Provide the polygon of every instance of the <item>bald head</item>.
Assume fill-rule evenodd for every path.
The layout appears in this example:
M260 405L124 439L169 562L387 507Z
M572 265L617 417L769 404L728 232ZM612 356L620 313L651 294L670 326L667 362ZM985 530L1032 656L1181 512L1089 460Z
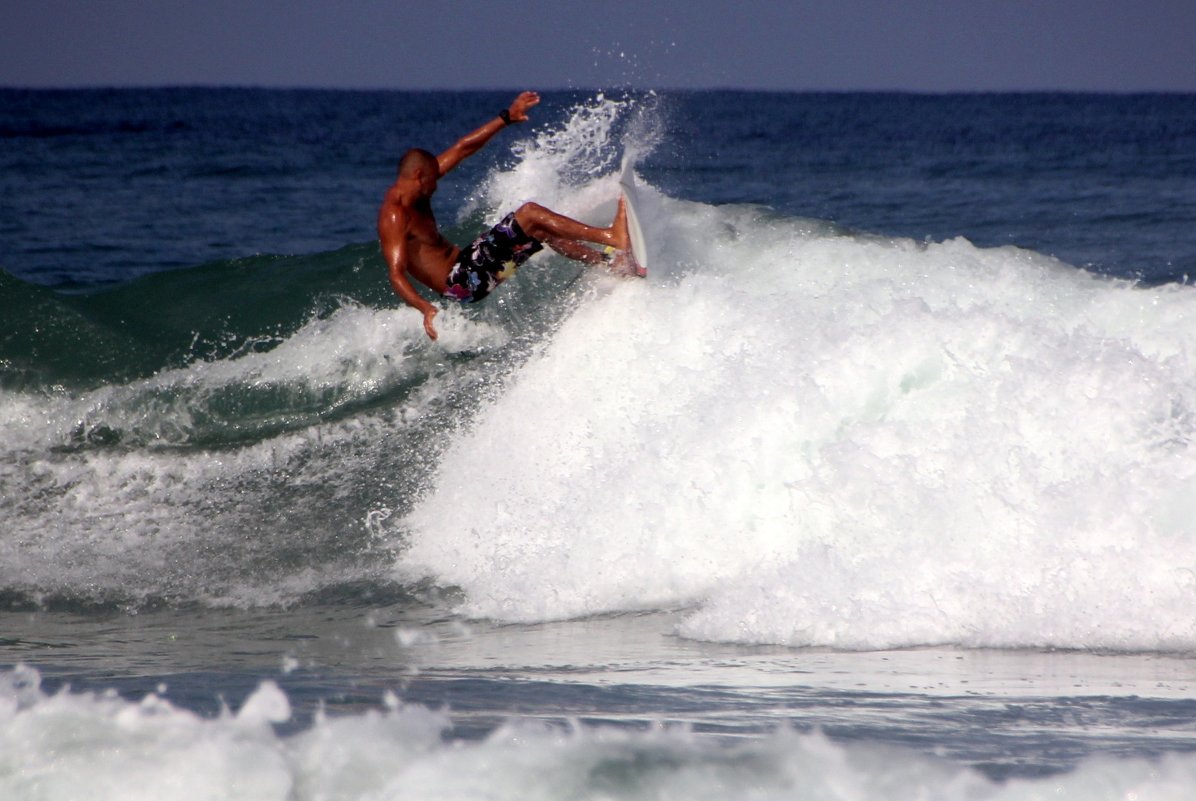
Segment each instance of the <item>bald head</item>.
M435 155L426 150L413 148L406 152L400 160L398 174L402 178L414 177L417 170L421 170L433 177L439 177L439 163Z

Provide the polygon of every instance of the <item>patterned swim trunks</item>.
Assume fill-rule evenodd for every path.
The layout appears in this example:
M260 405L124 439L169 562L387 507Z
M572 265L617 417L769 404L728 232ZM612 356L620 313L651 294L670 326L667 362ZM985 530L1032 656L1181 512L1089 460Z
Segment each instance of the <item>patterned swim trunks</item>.
M515 273L516 269L542 248L542 244L524 232L511 212L488 232L480 236L460 252L456 262L447 277L445 296L463 302L477 302L494 290L499 284Z

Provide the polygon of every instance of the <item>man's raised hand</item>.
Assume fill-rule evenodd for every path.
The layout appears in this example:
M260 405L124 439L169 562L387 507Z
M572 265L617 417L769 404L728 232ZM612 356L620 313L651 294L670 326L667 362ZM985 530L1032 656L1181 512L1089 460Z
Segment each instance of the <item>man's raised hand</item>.
M522 93L513 101L508 110L510 118L512 122L523 122L528 120L527 111L540 102L540 97L537 92L530 91L526 91Z

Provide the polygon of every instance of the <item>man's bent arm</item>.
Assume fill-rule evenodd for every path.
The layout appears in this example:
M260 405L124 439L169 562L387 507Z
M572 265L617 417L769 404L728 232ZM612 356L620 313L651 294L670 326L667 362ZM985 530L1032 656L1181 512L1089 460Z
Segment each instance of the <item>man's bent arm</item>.
M406 272L392 267L390 271L390 281L393 289L406 303L419 311L423 316L423 323L426 334L433 340L437 339L437 333L433 325L433 319L439 310L436 306L425 299L417 292L407 277Z
M437 339L437 334L432 323L433 318L438 312L437 307L421 296L412 284L407 274L407 258L404 236L391 252L385 254L388 265L389 280L394 291L403 301L422 313L425 332L433 340Z
M462 161L477 152L495 135L508 124L502 117L496 117L459 140L451 147L437 157L441 176L453 169ZM508 117L512 123L527 121L527 110L541 101L536 92L522 92L507 110Z

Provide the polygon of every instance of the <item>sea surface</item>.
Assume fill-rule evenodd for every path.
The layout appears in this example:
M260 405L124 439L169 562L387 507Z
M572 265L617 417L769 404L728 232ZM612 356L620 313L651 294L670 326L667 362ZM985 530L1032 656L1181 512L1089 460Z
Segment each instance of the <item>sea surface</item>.
M442 150L510 103L513 93L330 92L218 89L0 91L0 799L1136 799L1191 799L1196 791L1196 286L1196 95L983 95L547 92L529 124L504 131L440 184L437 219L459 244L526 199L603 226L613 216L622 161L635 165L652 270L646 280L623 279L543 253L481 305L444 307L435 344L389 288L373 232L377 205L408 145Z

